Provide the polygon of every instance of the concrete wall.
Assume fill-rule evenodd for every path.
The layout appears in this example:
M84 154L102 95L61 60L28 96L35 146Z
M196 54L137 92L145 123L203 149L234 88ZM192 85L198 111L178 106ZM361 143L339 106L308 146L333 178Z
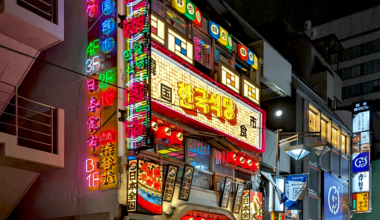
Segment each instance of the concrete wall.
M101 191L88 191L84 164L88 153L86 141L87 137L87 128L86 124L87 116L87 98L86 79L82 76L54 66L36 61L20 87L19 95L65 110L65 168L41 173L13 213L12 219L29 219L52 218L67 216L73 216L94 213L108 212L118 217L118 210L117 189ZM74 71L85 74L85 68L87 37L86 1L65 1L65 41L42 52L38 58Z

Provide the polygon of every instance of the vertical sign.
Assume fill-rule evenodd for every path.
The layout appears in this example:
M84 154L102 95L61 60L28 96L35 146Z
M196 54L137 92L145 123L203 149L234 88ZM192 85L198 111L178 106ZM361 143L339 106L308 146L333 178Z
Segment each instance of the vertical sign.
M87 98L87 103L88 117L86 124L88 131L87 147L88 149L88 158L85 162L86 172L89 190L98 190L117 188L117 143L116 134L117 124L115 111L116 101L116 89L112 86L117 84L116 55L116 43L117 37L116 25L117 13L115 0L87 0L88 30L88 43L86 51L87 57L85 64L85 68L88 78L86 83L86 87L88 91Z
M224 187L221 200L220 203L220 207L224 208L228 208L228 204L230 199L230 196L232 191L233 183L233 179L229 177L225 177Z
M189 165L185 165L180 188L179 195L178 199L188 201L189 199L191 188L193 178L194 168L194 167Z
M232 210L232 211L234 214L238 214L239 213L242 201L242 197L244 189L244 185L241 184L237 184L237 188L236 191L233 205Z
M124 72L119 77L123 77L125 84L124 88L125 100L123 104L126 110L126 117L124 120L126 149L136 149L151 144L150 135L151 106L150 99L150 83L151 79L150 74L151 51L150 32L150 9L149 0L125 0L126 12L126 18L122 23L125 46L123 54L124 58Z
M161 215L162 213L163 172L163 166L141 160L129 160L129 169L127 191L127 212L135 212L143 214L154 215Z
M343 220L343 187L344 187L341 179L330 174L329 173L323 172L323 184L324 182L323 189L323 219L326 220Z
M262 219L262 193L251 190L244 190L242 199L241 216L241 220L243 220Z
M178 167L173 165L168 165L166 178L165 183L164 191L163 196L163 201L172 202L174 192L175 188L175 183L176 183Z
M351 155L352 157L352 181L353 203L353 213L364 212L369 212L371 204L370 194L371 190L371 162L370 158L371 146L371 133L370 129L371 113L370 103L366 101L355 103L353 105L353 134Z

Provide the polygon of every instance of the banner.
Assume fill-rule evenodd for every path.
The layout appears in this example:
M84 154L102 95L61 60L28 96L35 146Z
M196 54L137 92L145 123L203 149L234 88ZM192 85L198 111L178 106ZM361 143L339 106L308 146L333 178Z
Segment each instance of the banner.
M302 200L304 192L305 192L307 179L307 175L303 174L301 175L295 175L287 176L286 181L285 179L286 191L286 195L288 199L285 203L285 207L286 206L288 210L302 210Z
M276 191L279 199L280 200L280 204L284 203L287 199L285 195L276 184L272 177L270 173L262 171L261 172L261 173L272 185Z

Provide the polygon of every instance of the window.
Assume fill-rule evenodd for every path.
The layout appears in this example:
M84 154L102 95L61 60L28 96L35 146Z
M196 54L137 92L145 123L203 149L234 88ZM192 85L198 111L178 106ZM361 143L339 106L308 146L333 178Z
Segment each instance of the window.
M321 134L322 142L326 142L327 140L327 126L328 122L326 120L322 119L321 120Z
M189 161L196 169L210 171L210 145L208 144L195 139L188 138L186 143L189 151Z
M340 133L339 129L334 126L332 126L332 144L335 148L339 149L339 141Z
M312 132L316 132L318 131L316 122L317 120L317 114L311 110L309 110L309 131Z
M199 63L208 68L210 68L211 49L211 45L212 43L211 38L208 37L199 30L196 28L194 28L193 31L194 52L194 59Z
M332 64L336 64L338 59L336 58L338 58L338 54L336 53L332 54L329 56L329 63Z
M218 172L219 173L231 176L235 175L234 174L234 170L231 168L223 165L222 162L222 156L223 158L222 152L216 149L213 150L215 150L214 159L214 171Z
M166 10L166 20L169 25L171 25L183 34L183 35L187 36L187 32L188 22L185 18L181 16L171 8L167 7Z
M340 149L343 153L348 154L348 140L346 135L342 134L341 137L341 149Z
M218 45L214 45L216 46L215 51L215 63L219 63L221 61L227 64L231 67L233 67L233 56L228 52L224 49Z
M165 157L166 157L177 160L182 161L184 161L184 150L182 149L176 149L172 148L159 144L158 145L158 153L159 153Z

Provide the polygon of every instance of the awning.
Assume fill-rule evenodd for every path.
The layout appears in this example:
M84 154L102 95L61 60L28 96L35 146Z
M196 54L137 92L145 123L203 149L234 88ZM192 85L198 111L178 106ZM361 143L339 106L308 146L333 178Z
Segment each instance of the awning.
M185 133L184 136L188 138L192 138L201 140L201 141L209 144L222 151L226 151L239 152L241 151L233 145L225 136L217 134L207 132L197 131L198 132Z
M171 216L166 218L168 220L180 220L182 216L184 216L187 212L195 210L200 211L218 214L224 215L228 217L228 218L232 220L236 220L235 216L228 210L222 208L209 206L202 205L198 204L190 203L185 203L176 207L176 208Z

